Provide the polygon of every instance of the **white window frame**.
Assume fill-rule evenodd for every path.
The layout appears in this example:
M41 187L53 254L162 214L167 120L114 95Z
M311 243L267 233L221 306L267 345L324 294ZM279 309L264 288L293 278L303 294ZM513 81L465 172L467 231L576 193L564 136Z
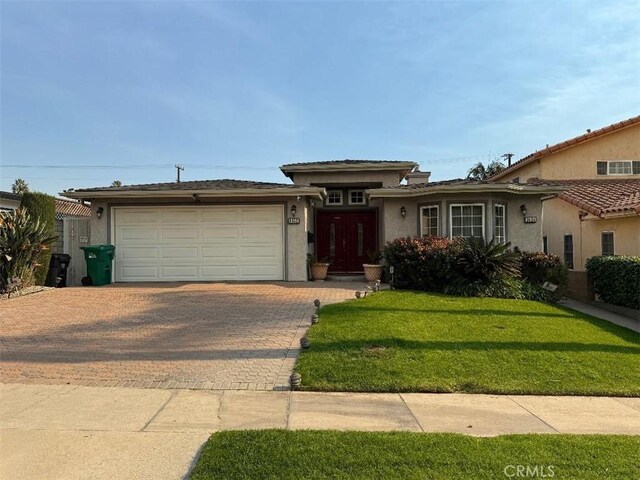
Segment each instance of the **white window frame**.
M352 190L348 190L348 197L349 205L366 205L365 191L362 189L356 189ZM361 192L362 194L362 202L353 202L352 199L352 193L354 193L355 192Z
M324 203L328 206L339 206L343 205L343 194L342 190L328 190L327 193L327 197ZM340 199L339 203L331 203L329 202L330 196L333 193L338 193L339 195L339 199Z
M615 247L616 243L615 236L615 232L613 231L608 230L606 231L601 231L601 255L606 255L602 252L603 250L603 234L610 234L612 235L613 247L613 252L612 254L606 256L615 256Z
M453 223L452 225L453 209L454 207L458 207L471 206L471 207L478 206L482 207L482 238L486 240L486 207L484 203L458 203L454 204L449 204L449 238L452 239L454 238L453 233Z
M502 227L503 233L503 238L501 243L507 243L507 222L506 203L495 203L493 206L493 235L496 239L496 230L497 226L496 221L497 216L495 211L498 206L502 209L502 217L503 223Z
M606 162L607 165L606 174L597 174L600 176L622 176L633 175L633 160L598 160L601 162ZM631 167L629 173L611 173L611 163L618 163L627 164Z
M436 210L437 225L436 228L436 236L440 236L441 228L440 206L437 204L433 204L429 205L425 205L420 207L420 236L424 236L423 229L423 222L424 218L423 211L426 209L430 209L435 208Z

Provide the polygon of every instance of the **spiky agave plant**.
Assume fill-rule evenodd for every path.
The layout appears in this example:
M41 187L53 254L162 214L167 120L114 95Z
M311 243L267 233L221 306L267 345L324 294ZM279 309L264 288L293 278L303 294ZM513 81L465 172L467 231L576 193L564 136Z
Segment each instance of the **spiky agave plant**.
M46 230L46 226L22 209L0 212L0 290L7 291L10 284L15 283L16 278L21 286L27 286L32 283L34 274L37 268L42 267L37 263L42 251L47 250L57 237L49 234Z
M460 272L468 281L472 282L479 281L483 283L488 283L499 277L508 276L518 276L520 271L519 268L519 258L518 254L510 250L511 243L503 243L495 242L493 238L489 243L478 237L460 239L460 252L458 256L457 265Z

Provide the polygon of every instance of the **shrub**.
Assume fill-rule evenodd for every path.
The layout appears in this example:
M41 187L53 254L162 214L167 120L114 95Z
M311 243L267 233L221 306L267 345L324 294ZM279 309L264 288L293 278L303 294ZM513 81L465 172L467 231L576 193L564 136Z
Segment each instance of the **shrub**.
M528 290L525 289L524 282L515 277L504 276L495 278L489 283L479 281L453 284L444 289L444 293L452 295L471 297L492 297L499 298L528 299L527 294Z
M519 276L518 255L509 249L511 243L496 243L493 239L487 243L481 238L457 239L458 245L455 266L461 277L468 282L479 282L486 285L496 279L511 275L512 276Z
M55 238L55 198L47 194L35 192L28 192L23 194L21 202L21 209L28 213L30 217L39 223L47 234ZM38 267L35 272L34 283L37 285L44 285L49 266L51 255L51 251L48 247L42 250L37 261Z
M34 274L39 270L38 262L43 251L47 250L50 244L54 242L56 237L49 234L44 224L33 218L22 208L15 211L0 212L0 290L4 292L9 290L10 285L17 285L27 286L33 283Z
M534 298L530 299L556 302L566 293L568 278L568 270L557 255L546 254L541 252L520 252L520 264L521 278L532 286L528 290ZM559 286L553 293L540 287L547 281Z
M593 286L594 291L604 302L640 310L640 257L622 256L599 256L587 259L586 266L589 279Z
M413 289L442 292L447 283L454 279L456 274L452 268L453 257L449 248L451 243L448 239L439 237L427 236L425 237L399 238L387 243L383 252L386 266L394 266L393 283L395 288Z

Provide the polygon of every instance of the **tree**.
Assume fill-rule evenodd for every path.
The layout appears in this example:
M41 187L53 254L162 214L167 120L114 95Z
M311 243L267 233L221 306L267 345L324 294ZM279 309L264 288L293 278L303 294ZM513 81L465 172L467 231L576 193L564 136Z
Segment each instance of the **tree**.
M114 180L111 185L111 187L120 187L122 186L122 182L119 180Z
M467 179L476 180L486 180L495 175L501 172L506 168L504 164L498 160L494 160L489 162L486 167L480 162L473 166L468 172Z
M20 178L17 178L14 182L11 188L12 188L12 193L21 195L30 191L27 183L24 179Z

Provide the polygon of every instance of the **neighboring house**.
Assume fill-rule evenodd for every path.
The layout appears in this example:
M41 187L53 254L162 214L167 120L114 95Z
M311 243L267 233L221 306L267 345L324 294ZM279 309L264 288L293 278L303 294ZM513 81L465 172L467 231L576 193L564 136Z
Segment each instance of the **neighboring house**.
M10 192L0 191L0 210L8 211L17 209L20 205L21 200L22 196L18 194L15 194Z
M561 192L565 188L556 186L501 184L461 180L428 183L429 173L418 171L416 162L343 160L337 161L289 164L280 168L294 183L286 184L233 180L196 181L71 190L65 191L63 196L92 202L91 228L92 243L115 243L114 280L118 282L158 281L263 280L307 281L307 253L330 259L332 274L360 273L367 262L367 251L379 249L386 242L402 236L424 235L497 237L524 250L540 250L542 246L541 214L543 197Z
M555 198L544 202L543 232L546 251L560 256L572 271L570 277L570 294L578 298L586 299L590 297L586 287L585 263L588 258L599 255L640 255L640 116L638 116L579 136L528 155L491 179L498 182L516 182L534 184L567 185L568 189Z

